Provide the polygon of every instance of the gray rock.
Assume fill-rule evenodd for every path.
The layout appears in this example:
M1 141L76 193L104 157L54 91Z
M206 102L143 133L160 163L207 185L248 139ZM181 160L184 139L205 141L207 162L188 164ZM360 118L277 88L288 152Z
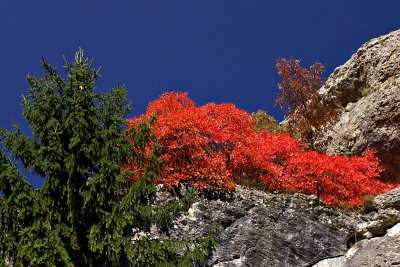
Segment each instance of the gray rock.
M385 236L358 241L344 256L330 259L326 259L312 266L314 267L341 267L364 266L368 267L399 266L400 264L400 223L391 228Z
M329 78L325 86L319 91L323 96L324 102L337 108L340 113L338 122L327 130L326 135L318 142L326 144L327 152L333 154L339 153L351 155L359 155L368 148L377 150L377 154L386 170L381 177L400 180L400 57L400 30L398 30L370 41L365 44L343 65L337 68Z
M357 227L356 237L363 238L356 240L355 244L342 256L325 259L312 266L315 267L341 267L364 266L395 266L400 265L400 210L397 201L400 197L400 187L375 197L370 204L378 211L373 211L359 217L359 221Z
M400 210L400 187L395 189L394 189L383 194L375 197L371 202L371 207L376 210L381 209L385 209L390 207L395 209Z
M400 265L400 232L396 232L398 233L394 235L386 235L383 237L379 237L368 240L364 240L360 241L357 245L359 246L358 251L353 254L355 256L349 257L348 261L347 266L375 266L379 267ZM399 228L399 224L394 227Z
M237 186L236 190L224 200L218 199L208 199L204 197L198 197L188 212L176 220L176 226L170 233L171 238L195 238L208 233L218 224L222 226L223 230L218 237L220 244L208 262L209 266L306 266L328 257L343 255L347 250L348 241L354 236L357 223L357 219L351 212L338 210L332 207L326 207L319 203L316 197L299 194L290 195L286 194L268 193L240 186Z
M357 236L362 236L366 238L369 238L382 235L387 232L385 230L394 225L400 221L400 211L392 208L388 208L386 209L381 209L377 211L374 211L362 217L360 222L358 223L357 230Z
M325 85L320 91L326 102L333 103L338 106L345 108L349 103L356 102L365 95L381 89L391 87L399 83L398 79L400 76L400 64L399 60L400 54L400 29L383 36L371 40L362 45L354 55L343 65L336 68L327 81Z
M311 266L315 264L320 267L325 266L375 266L367 263L372 262L377 266L390 266L385 264L394 264L398 262L400 225L400 211L397 200L400 196L400 190L396 189L371 199L369 204L371 208L358 211L350 211L322 205L315 196L309 196L301 194L281 194L270 192L265 192L241 186L237 186L234 192L225 194L221 193L218 197L197 196L188 211L175 219L174 228L170 230L169 237L175 239L194 239L211 233L215 225L220 225L222 229L218 236L219 245L208 260L208 266L221 267L248 266ZM176 198L176 194L160 191L157 195L156 202L167 203ZM149 233L155 238L163 238L155 227ZM134 233L136 239L145 233ZM372 260L370 255L374 255Z

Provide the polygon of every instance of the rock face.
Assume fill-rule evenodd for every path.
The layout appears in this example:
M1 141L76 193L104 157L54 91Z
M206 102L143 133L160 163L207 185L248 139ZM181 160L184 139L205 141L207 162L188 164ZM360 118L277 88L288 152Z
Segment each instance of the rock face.
M324 260L314 265L314 267L341 267L364 266L368 267L371 266L381 267L386 266L396 266L400 265L400 223L388 230L386 235L382 237L378 237L359 241L343 256Z
M198 196L187 212L175 219L174 228L170 230L169 237L179 239L193 239L210 233L217 224L223 228L218 236L220 244L208 260L208 266L219 267L250 266L307 266L326 267L377 266L400 266L400 187L368 201L362 211L351 211L322 205L315 196L268 193L240 186L230 194L213 197ZM352 58L342 66L336 69L321 92L326 103L336 106L341 112L339 120L327 133L327 147L329 153L361 154L366 149L374 147L387 170L385 174L387 178L400 177L400 31L396 31L365 43ZM159 202L165 203L177 197L167 192L160 192L156 195ZM150 231L150 236L159 237L160 233Z
M191 239L210 233L215 225L222 225L222 230L218 237L220 244L208 261L208 266L220 267L247 266L313 266L360 266L364 262L368 262L368 256L372 251L376 254L375 261L383 263L375 266L385 266L384 262L390 255L392 264L400 259L398 231L399 226L387 234L388 229L399 223L400 219L400 213L398 203L400 196L400 189L394 190L371 200L364 213L353 212L332 207L326 207L319 203L316 197L299 194L286 194L268 193L245 187L238 186L234 192L224 197L215 198L197 197L188 212L176 219L175 227L170 232L170 237L180 239ZM163 199L172 198L165 191ZM353 265L337 265L338 262L350 263ZM343 255L353 255L351 258Z
M376 196L371 202L369 209L374 210L378 210L382 209L393 208L399 210L400 210L400 188L396 188L384 194Z
M324 87L320 90L325 102L338 108L341 113L338 122L328 132L323 141L327 144L327 152L333 154L338 153L356 155L361 154L364 150L372 148L378 151L378 156L386 170L382 176L391 179L400 179L400 47L400 30L398 30L370 41L365 44L343 65L339 67L332 73Z
M293 266L308 265L322 258L340 254L346 251L349 235L352 231L353 226L351 217L331 209L318 206L316 197L296 194L292 195L280 195L268 194L253 190L249 190L242 187L238 187L231 202L221 203L231 208L226 209L222 207L223 217L230 218L231 223L222 233L219 240L222 245L218 248L208 263L213 266ZM241 207L239 211L236 207Z
M376 197L368 205L367 210L374 210L366 215L371 218L375 218L375 221L366 222L358 224L358 233L363 233L364 239L357 242L342 256L323 260L314 265L314 267L341 267L364 266L400 266L400 260L400 188L398 188ZM375 232L378 236L374 238L370 231L379 229ZM380 213L383 216L376 216ZM379 226L375 229L374 225ZM368 236L373 237L368 239Z

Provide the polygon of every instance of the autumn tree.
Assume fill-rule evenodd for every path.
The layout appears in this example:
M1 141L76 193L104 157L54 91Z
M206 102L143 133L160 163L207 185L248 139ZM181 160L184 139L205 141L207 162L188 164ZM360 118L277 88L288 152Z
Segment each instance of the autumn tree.
M276 67L282 80L279 84L280 93L275 101L277 105L285 109L285 114L287 129L291 135L307 143L311 149L317 149L316 144L316 139L322 132L326 125L333 122L336 118L336 111L324 104L318 91L324 83L322 76L324 69L323 64L317 63L313 64L309 69L300 66L300 60L292 58L287 59L278 57Z
M253 121L250 115L231 104L218 104L211 103L197 108L193 101L188 98L187 93L170 92L163 95L158 99L149 104L146 114L128 121L129 125L135 125L155 115L155 121L152 127L157 137L157 142L163 146L163 153L161 157L164 163L164 167L159 182L163 183L167 188L185 182L195 185L199 190L212 186L216 188L233 189L234 185L231 169L232 154L236 148L242 146L253 132ZM136 164L131 164L129 168L136 169ZM134 181L139 177L135 176Z
M130 127L134 127L142 122L151 119L155 120L151 126L156 134L156 144L160 144L160 157L163 161L164 167L155 183L162 183L166 189L182 183L188 183L202 190L208 188L230 190L234 189L236 183L252 184L264 189L281 191L292 190L309 194L316 194L327 204L345 203L352 205L361 205L364 195L371 195L384 192L396 185L382 183L377 179L380 171L379 162L372 152L368 152L364 155L359 157L332 156L312 151L302 142L298 141L286 133L278 133L267 130L258 130L256 120L246 112L237 108L232 104L219 104L211 103L201 106L196 106L186 93L170 92L163 95L149 104L146 114L140 116L127 121ZM134 162L129 162L125 167L135 172L139 166ZM144 151L151 152L157 148L150 142ZM141 176L139 171L131 179L135 181Z
M10 131L1 129L0 178L0 242L0 264L10 264L16 266L119 266L126 263L135 266L189 266L193 264L205 265L205 257L215 245L214 239L207 237L192 241L149 238L145 235L134 240L132 236L133 229L145 234L150 225L156 225L165 231L172 225L172 216L176 215L189 204L190 194L172 204L161 206L152 204L151 198L156 188L152 182L158 178L162 166L158 149L144 153L143 149L156 140L148 121L143 121L133 127L125 128L125 117L129 109L125 96L126 88L119 87L104 94L93 91L100 74L83 55L83 50L76 52L75 61L65 63L65 79L45 59L41 61L44 71L43 77L28 76L29 94L22 98L23 114L32 132L31 136L25 136L17 125ZM43 178L45 183L41 189L34 189L17 167L17 161L22 162L23 166ZM130 183L132 172L122 167L127 162L135 162L140 174L135 184Z
M305 151L300 153L296 153L287 160L284 174L281 181L283 187L288 188L295 188L298 192L317 195L320 198L327 204L344 204L354 206L358 206L362 205L364 197L379 194L394 188L399 184L385 183L378 179L380 173L383 169L379 165L379 161L375 156L375 152L371 150L367 150L362 156L349 157L340 155L328 155L320 153L316 151Z

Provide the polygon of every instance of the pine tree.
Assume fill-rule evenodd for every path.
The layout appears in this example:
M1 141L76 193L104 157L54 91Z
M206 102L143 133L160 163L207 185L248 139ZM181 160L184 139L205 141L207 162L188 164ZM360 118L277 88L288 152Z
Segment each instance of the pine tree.
M32 131L32 136L25 136L17 125L11 131L1 130L0 179L0 234L0 259L0 263L18 266L117 266L128 264L133 266L180 265L205 265L205 258L215 245L214 239L210 236L191 241L147 238L132 239L132 229L145 232L152 225L157 225L161 230L170 229L173 217L187 207L193 194L188 194L179 201L169 205L157 206L151 200L156 188L151 182L158 176L162 163L157 155L159 148L155 147L145 160L139 152L155 139L148 122L143 122L137 127L126 128L124 119L130 108L126 100L126 89L122 86L103 94L95 92L95 82L100 77L98 69L92 68L92 62L84 58L81 48L72 62L65 61L66 77L59 75L56 69L50 65L46 59L41 60L45 75L39 78L28 76L29 96L22 97L23 115ZM35 190L16 167L16 161L22 162L24 167L45 179L43 187ZM137 161L143 170L140 180L132 185L130 178L134 173L123 168L127 161Z

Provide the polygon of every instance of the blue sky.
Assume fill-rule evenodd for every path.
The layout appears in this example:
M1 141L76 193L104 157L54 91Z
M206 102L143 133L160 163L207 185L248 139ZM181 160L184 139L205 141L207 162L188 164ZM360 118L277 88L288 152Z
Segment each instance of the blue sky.
M275 69L276 57L298 57L306 67L318 60L326 66L326 77L338 66L344 63L362 44L370 39L400 28L400 0L375 1L339 0L335 1L295 0L270 1L266 0L173 0L79 1L75 0L65 1L43 0L37 1L0 1L0 107L1 111L0 127L10 128L12 122L23 124L19 97L28 90L25 80L27 73L41 75L40 58L46 57L61 70L63 63L62 54L71 60L78 47L83 47L87 56L95 59L95 66L102 66L101 77L97 88L103 92L119 84L125 84L129 91L128 96L133 105L132 116L143 113L149 101L153 100L166 91L188 91L190 96L197 104L231 102L251 113L262 108L282 120L282 112L274 106L274 99L278 93L277 84L279 78Z

